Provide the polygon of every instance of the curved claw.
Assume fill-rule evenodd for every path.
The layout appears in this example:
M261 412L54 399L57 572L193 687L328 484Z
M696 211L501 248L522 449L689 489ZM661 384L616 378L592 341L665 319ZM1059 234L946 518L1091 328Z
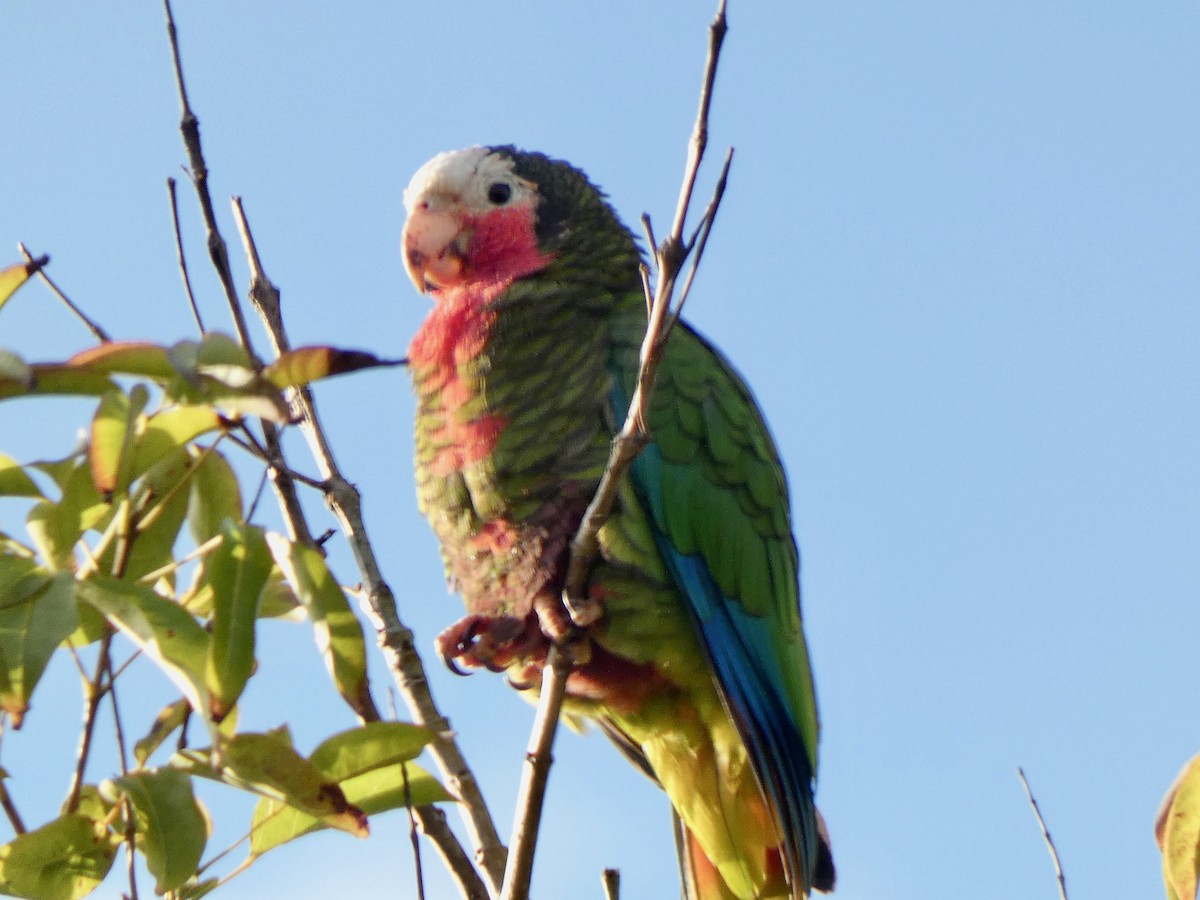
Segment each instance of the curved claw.
M452 673L458 676L465 677L473 674L459 667L457 663L457 655L443 650L440 654L443 663Z
M537 685L532 681L519 681L510 674L505 674L505 680L509 687L519 691L524 691L532 689Z

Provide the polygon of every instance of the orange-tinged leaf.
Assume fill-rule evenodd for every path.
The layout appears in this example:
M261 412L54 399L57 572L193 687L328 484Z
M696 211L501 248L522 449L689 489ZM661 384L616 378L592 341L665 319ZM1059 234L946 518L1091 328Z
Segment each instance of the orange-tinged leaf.
M1196 897L1200 862L1200 754L1187 763L1167 793L1160 808L1154 831L1163 855L1163 874L1168 898L1173 893L1179 898L1189 900Z
M44 256L31 262L13 265L0 270L0 309L8 301L15 292L34 274L48 263L50 257Z
M106 496L128 488L131 477L134 448L138 439L138 420L149 399L149 393L143 384L133 386L128 395L119 390L112 390L102 398L92 422L88 452L90 468L96 489Z
M95 373L110 374L116 373L146 376L162 382L176 376L176 372L169 359L166 348L151 342L139 341L106 342L76 354L67 361L66 366Z
M396 361L382 360L369 352L340 349L328 346L306 346L282 353L277 359L264 369L264 375L279 388L294 387L306 384L319 379L372 367L399 365Z

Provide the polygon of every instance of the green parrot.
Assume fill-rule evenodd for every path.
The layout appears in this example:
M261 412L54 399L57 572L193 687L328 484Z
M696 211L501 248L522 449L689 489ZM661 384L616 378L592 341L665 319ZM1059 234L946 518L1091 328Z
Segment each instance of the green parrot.
M782 464L752 394L721 353L681 321L667 342L647 422L652 437L621 485L613 513L599 533L600 553L587 576L587 594L601 604L604 616L587 632L590 655L569 674L565 709L596 721L630 759L663 787L673 806L685 896L691 900L798 898L833 887L834 871L825 829L813 800L819 722L800 613L797 555ZM638 242L583 173L564 162L511 147L476 147L437 155L417 172L405 192L404 262L417 288L436 303L410 344L409 365L418 401L415 430L418 503L440 541L448 580L465 598L468 615L438 636L438 651L454 671L484 668L505 673L516 688L536 696L552 636L570 627L560 601L569 546L602 473L634 388L646 319Z

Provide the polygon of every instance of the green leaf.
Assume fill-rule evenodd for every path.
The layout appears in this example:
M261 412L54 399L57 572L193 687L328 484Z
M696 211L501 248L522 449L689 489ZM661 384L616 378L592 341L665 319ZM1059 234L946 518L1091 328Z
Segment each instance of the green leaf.
M27 531L47 566L56 570L71 570L74 565L74 547L84 532L95 525L108 513L109 506L96 490L89 467L83 459L75 458L70 469L64 469L59 473L63 479L62 496L58 502L42 501L33 506L27 516Z
M198 900L206 896L220 886L220 878L210 878L202 881L186 884L177 890L175 894L175 900Z
M0 496L31 497L45 497L37 485L19 464L9 456L0 453Z
M227 522L223 529L224 539L219 547L208 555L204 563L205 578L213 588L213 605L207 674L207 681L212 697L212 716L218 723L235 704L252 672L254 665L255 635L259 598L273 566L273 561L262 529L256 526Z
M370 815L405 806L405 776L409 804L416 806L453 799L431 774L410 762L434 737L433 731L420 726L394 722L373 722L331 737L318 746L309 761L342 788L348 801ZM263 799L256 807L252 824L251 855L258 856L283 843L326 826L311 815L271 799Z
M348 801L370 816L411 805L415 807L454 800L430 773L414 762L395 764L343 780L340 785ZM257 857L282 844L309 833L329 827L317 818L275 800L263 799L257 805L253 816L250 851L251 857ZM406 795L405 784L406 775L408 791Z
M0 610L0 705L12 718L14 728L20 728L35 686L40 679L49 660L58 647L75 630L77 618L73 576L67 572L60 572L52 578L48 577L38 591L19 603L6 603Z
M264 369L263 375L280 388L300 386L327 377L373 367L398 365L398 362L382 360L370 353L352 350L343 350L328 346L307 346L281 353L279 357Z
M405 806L406 802L416 806L453 799L431 774L410 762L435 736L429 729L405 723L374 722L334 736L322 743L312 754L310 761L328 777L338 782L348 801L370 815ZM263 799L256 807L252 825L251 856L258 856L283 843L326 826L313 816L270 799Z
M180 699L160 710L148 733L134 745L134 756L139 766L143 766L149 758L162 744L168 737L185 724L191 711L188 700Z
M92 422L88 452L92 478L98 492L110 496L118 491L124 492L128 488L131 478L134 448L138 440L138 421L149 399L149 394L144 385L135 385L128 395L118 389L111 390L102 398Z
M12 296L31 276L48 263L50 257L44 256L31 262L16 264L0 270L0 309Z
M224 421L211 407L185 405L159 411L148 418L138 443L132 469L133 476L137 477L173 451L186 445L201 435L223 427Z
M311 754L310 761L327 775L339 781L385 766L414 759L435 737L434 731L422 726L398 722L373 722L335 735L322 742Z
M317 818L325 825L362 837L368 834L366 815L361 810L349 803L340 787L292 748L286 737L278 734L242 733L220 743L220 771L212 770L212 754L208 751L184 750L177 754L171 765L196 775L212 778L286 804Z
M362 714L373 709L366 667L366 645L361 626L351 609L344 592L333 577L323 556L318 550L290 542L280 534L271 533L266 536L273 555L305 606L313 626L318 645L337 690L356 713Z
M278 565L274 565L260 596L259 603L259 618L284 618L296 621L302 620L306 612L292 588L286 582L282 571Z
M122 632L153 660L189 701L194 709L207 724L211 699L206 684L209 635L185 610L146 587L105 576L94 575L76 586L79 598L99 610L111 624Z
M81 815L67 814L0 847L0 891L8 895L36 900L76 900L87 895L101 883L112 866L119 842L109 835L104 827Z
M194 796L190 776L174 769L164 768L114 779L112 785L128 798L134 806L139 837L138 847L146 857L147 867L156 880L156 893L160 895L181 886L196 874L209 834L208 822Z
M1159 811L1155 831L1163 859L1163 876L1168 898L1176 897L1180 900L1194 900L1197 894L1198 876L1200 872L1200 754L1187 763L1167 792Z
M237 522L243 521L243 506L238 480L227 460L220 453L213 451L203 456L195 468L190 488L188 520L192 536L198 546L221 532L222 523L227 519Z

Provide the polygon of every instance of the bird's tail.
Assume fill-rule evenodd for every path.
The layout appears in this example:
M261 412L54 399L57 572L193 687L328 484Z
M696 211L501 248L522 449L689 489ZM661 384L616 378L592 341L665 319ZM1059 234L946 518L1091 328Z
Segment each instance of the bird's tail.
M678 814L672 813L678 858L680 866L684 900L742 900L728 886L716 866L705 853L693 834L683 823ZM825 893L832 892L836 878L828 832L823 818L817 810L818 850L816 863L812 878L812 889ZM778 893L774 893L771 886L761 900L802 900L809 895L797 890L790 890L785 886L781 859L775 854L768 867L778 871Z
M692 832L684 825L678 814L673 812L673 820L677 852L680 868L684 900L739 900L736 894L731 891L715 866L702 849Z

